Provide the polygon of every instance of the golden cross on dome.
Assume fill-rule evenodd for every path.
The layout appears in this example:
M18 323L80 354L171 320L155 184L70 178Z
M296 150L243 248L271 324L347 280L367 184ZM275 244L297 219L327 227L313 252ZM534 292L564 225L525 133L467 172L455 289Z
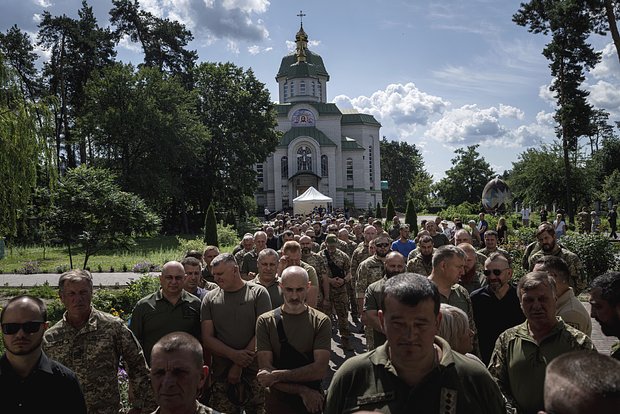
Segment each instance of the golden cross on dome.
M303 26L303 17L304 17L307 15L303 13L304 12L300 10L300 13L296 15L301 18L300 19L301 26Z

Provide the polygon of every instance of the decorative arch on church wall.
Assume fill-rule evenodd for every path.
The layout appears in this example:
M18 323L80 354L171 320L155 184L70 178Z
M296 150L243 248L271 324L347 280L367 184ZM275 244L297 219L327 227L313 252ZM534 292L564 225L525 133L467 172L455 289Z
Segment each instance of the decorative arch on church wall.
M307 171L315 174L320 175L321 171L321 156L320 145L313 139L309 137L299 137L292 141L288 148L289 172L289 177L301 171Z

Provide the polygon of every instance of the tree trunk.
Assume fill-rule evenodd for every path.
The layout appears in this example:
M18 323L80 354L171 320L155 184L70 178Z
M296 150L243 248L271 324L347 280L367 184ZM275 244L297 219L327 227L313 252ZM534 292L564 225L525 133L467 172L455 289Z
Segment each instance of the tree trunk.
M70 263L70 269L73 269L73 263L72 256L71 245L69 241L67 244L68 248Z
M609 27L614 44L617 51L617 56L620 62L620 34L617 26L615 17L613 1L611 0L605 0L604 4Z

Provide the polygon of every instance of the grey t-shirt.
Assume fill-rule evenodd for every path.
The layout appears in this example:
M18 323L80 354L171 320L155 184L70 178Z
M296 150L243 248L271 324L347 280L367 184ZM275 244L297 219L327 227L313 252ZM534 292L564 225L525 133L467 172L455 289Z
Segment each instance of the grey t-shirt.
M211 320L213 324L215 337L231 348L243 350L255 335L256 320L262 314L272 309L269 294L264 287L247 281L244 287L234 292L226 292L220 288L208 292L201 304L201 321ZM233 361L213 355L213 375L218 378L226 374ZM252 371L257 371L256 360L248 369Z

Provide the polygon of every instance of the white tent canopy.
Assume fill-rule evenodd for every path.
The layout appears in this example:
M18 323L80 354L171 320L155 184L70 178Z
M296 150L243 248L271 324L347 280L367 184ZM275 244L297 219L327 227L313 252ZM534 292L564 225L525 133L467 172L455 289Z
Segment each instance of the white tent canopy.
M302 194L294 199L293 200L293 210L294 214L309 214L313 212L314 207L318 207L322 206L327 209L327 204L333 202L332 198L324 195L317 190L311 186Z

